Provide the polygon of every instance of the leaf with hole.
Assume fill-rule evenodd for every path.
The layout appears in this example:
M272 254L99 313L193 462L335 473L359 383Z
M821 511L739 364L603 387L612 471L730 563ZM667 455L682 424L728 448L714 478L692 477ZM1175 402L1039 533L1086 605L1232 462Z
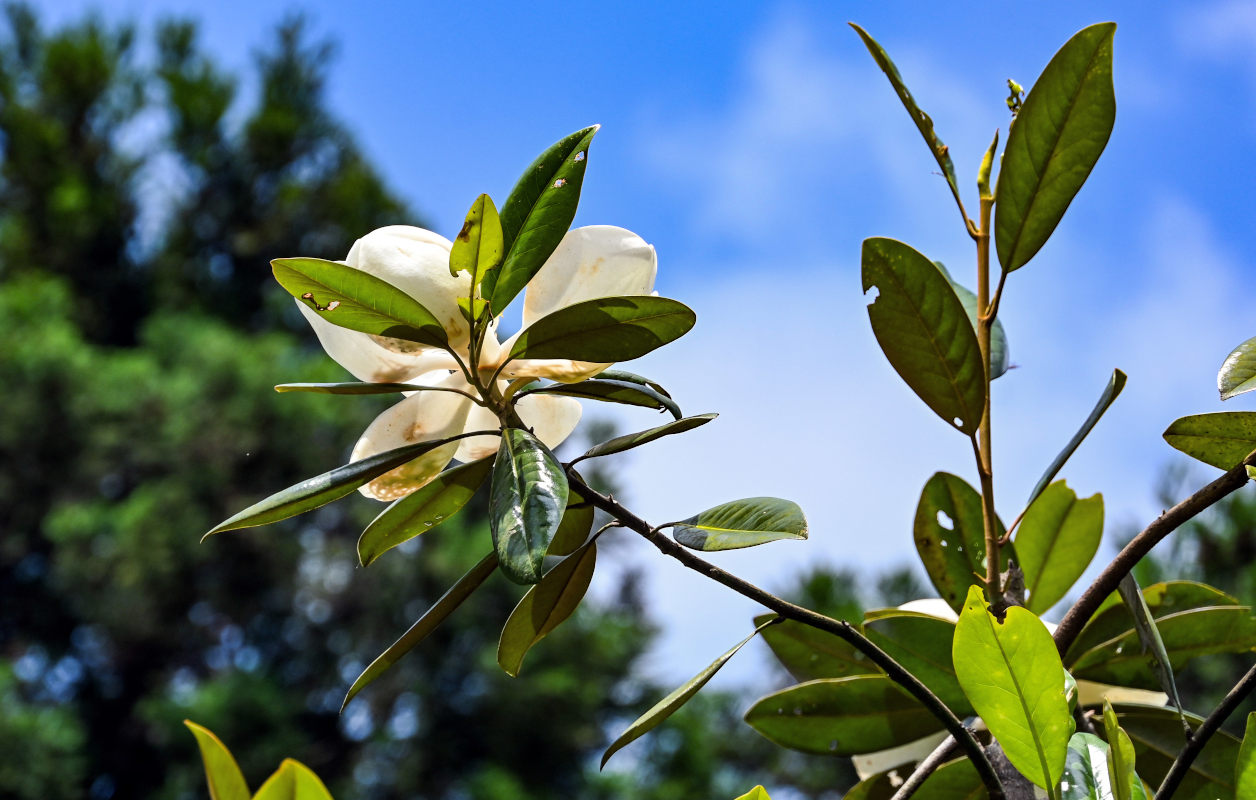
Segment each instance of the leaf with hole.
M719 416L714 413L707 413L672 421L640 432L618 436L594 446L569 463L574 464L585 459L620 453L657 440L664 437L681 433L700 427Z
M498 555L494 552L486 556L444 593L403 635L372 662L359 676L350 687L342 704L341 711L364 688L375 680L428 636L473 593L482 585L498 566Z
M185 719L184 724L193 734L197 742L201 755L211 800L250 800L251 795L244 777L232 754L222 741L211 730Z
M461 510L485 481L493 465L493 460L486 458L444 471L430 482L414 492L393 502L370 523L360 536L357 547L360 563L366 567L386 551L440 525Z
M1088 435L1121 392L1126 384L1127 376L1121 370L1116 369L1096 404L1087 418L1065 447L1053 460L1030 493L1026 508L1032 505L1038 497L1054 479L1059 471Z
M628 296L595 298L561 308L537 320L520 333L507 359L568 359L591 362L616 362L638 358L682 336L692 328L696 320L694 312L682 303L667 298L650 296Z
M607 380L599 378L568 384L559 383L536 389L527 390L518 394L517 399L534 394L543 394L567 396L668 411L678 420L684 417L679 407L671 398L663 395L649 387L623 381Z
M952 662L953 638L956 626L952 622L924 614L893 609L868 612L865 616L864 634L922 682L960 718L972 715L972 707L958 682Z
M865 294L875 287L879 292L867 309L877 341L895 370L922 400L944 420L965 434L974 435L983 415L986 392L985 372L975 334L962 304L945 275L927 257L902 242L884 238L865 239L862 252L862 286Z
M522 174L501 209L500 220L506 254L500 268L489 272L481 287L482 296L489 298L493 314L500 315L514 298L528 283L554 251L570 227L575 215L586 169L591 141L599 126L595 125L572 133L545 150Z
M1028 262L1048 239L1100 157L1110 136L1115 118L1115 101L1112 77L1112 47L1116 24L1100 23L1081 30L1060 48L1031 89L1011 127L997 180L994 231L998 259L1005 271L1013 271Z
M1041 615L1056 604L1083 573L1097 552L1102 536L1104 516L1103 497L1099 494L1080 500L1064 481L1057 481L1049 486L1027 510L1015 538L1018 563L1024 572L1027 595L1026 608Z
M490 528L503 573L515 583L533 584L540 580L543 561L549 546L561 522L567 502L569 489L566 475L556 458L543 443L529 432L514 427L502 430L501 442L493 469L489 511Z
M372 335L405 340L446 349L449 345L447 333L434 315L418 301L386 281L344 264L315 258L282 258L271 261L274 277L286 291L325 320L338 326Z
M1256 389L1256 336L1242 343L1228 355L1219 371L1217 381L1221 400L1227 400L1239 395Z
M985 574L985 542L981 495L962 479L952 474L939 472L933 475L925 485L916 512L913 529L916 548L923 566L940 596L957 612L962 609L970 586L976 582L976 576ZM1016 559L1014 547L1008 546L1000 549L1000 570L1006 570L1008 558ZM1002 523L996 520L996 530L1001 537L1004 532Z
M596 563L596 544L590 543L570 555L548 572L524 595L507 620L500 636L497 655L498 663L505 672L514 678L518 675L527 652L573 613L585 595L593 575Z
M1006 373L1009 367L1009 353L1006 333L1001 319L996 318L991 329L990 356L991 380L997 379ZM934 261L936 265L950 283L961 303L975 332L978 324L978 298L976 294L956 281L942 262Z
M716 551L745 548L783 539L807 539L807 524L801 508L791 501L770 497L754 497L724 503L674 524L673 537L677 542L692 549L703 551Z
M456 278L460 271L468 272L475 286L479 286L486 275L502 262L504 247L502 227L496 207L488 194L481 194L472 205L466 217L462 228L452 243L449 261L451 274Z
M807 681L822 678L837 678L863 674L879 674L878 668L848 642L835 635L792 620L784 620L778 624L762 630L762 637L784 668L798 681ZM754 617L754 624L759 627L773 618L773 613Z
M743 640L715 660L698 674L666 696L632 723L606 750L601 760L602 768L614 753L651 730L664 721L687 702L746 644L765 627L774 623L775 617L764 623Z
M1174 448L1202 462L1227 471L1243 462L1256 448L1256 412L1222 412L1182 417L1171 424L1162 436Z
M1012 606L1001 623L987 609L982 588L972 586L956 626L953 655L956 675L974 709L1000 744L1007 758L1028 780L1054 795L1063 772L1072 721L1064 694L1064 669L1050 633L1038 617L1024 608Z
M848 756L897 747L940 729L942 724L913 697L884 675L861 675L844 678L816 680L786 688L760 699L746 712L745 721L758 732L777 745L813 754Z

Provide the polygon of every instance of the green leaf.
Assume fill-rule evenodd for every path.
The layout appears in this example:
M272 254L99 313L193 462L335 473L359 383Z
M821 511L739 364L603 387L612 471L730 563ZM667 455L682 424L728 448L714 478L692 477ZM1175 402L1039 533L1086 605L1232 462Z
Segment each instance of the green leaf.
M1226 358L1218 374L1218 390L1223 401L1256 389L1256 336L1239 345Z
M1057 603L1082 574L1097 552L1102 537L1104 514L1102 494L1079 500L1075 492L1063 481L1057 481L1049 486L1027 510L1015 539L1018 562L1024 572L1027 592L1027 608L1035 613L1044 613Z
M1219 653L1249 652L1256 648L1256 623L1248 606L1223 606L1197 609L1157 617L1156 626L1161 636L1172 669L1178 671L1192 658ZM1151 665L1152 659L1143 650L1136 631L1129 631L1126 635L1103 643L1080 655L1071 666L1072 673L1079 679L1152 690L1160 689L1161 683Z
M925 485L917 509L913 526L915 543L921 561L931 581L941 597L957 612L962 609L970 586L976 582L976 576L985 574L985 545L981 498L978 492L957 476L940 472L934 474ZM1006 569L1008 557L1015 558L1015 549L1009 546L1000 549L1000 569ZM996 529L1001 537L1004 532L1002 523L996 520Z
M393 502L371 522L361 535L358 542L358 553L361 565L367 566L386 551L441 524L455 515L470 499L484 482L493 466L493 460L485 458L444 471L430 482L416 491Z
M574 464L585 459L623 452L667 436L682 433L700 427L719 416L714 413L706 413L673 421L639 432L618 436L594 446L569 463Z
M1139 775L1153 787L1161 784L1175 758L1185 744L1182 727L1176 712L1162 707L1131 704L1115 704L1119 723L1129 736L1134 746ZM1212 800L1235 797L1234 770L1240 747L1240 741L1224 731L1217 731L1190 767L1187 776L1173 796L1173 800ZM1203 718L1188 713L1191 724L1197 729Z
M972 715L972 707L958 682L952 662L954 623L924 614L893 609L869 612L865 615L864 634L921 681L960 718Z
M1256 712L1251 712L1247 718L1245 732L1235 766L1235 775L1236 797L1247 798L1256 797Z
M866 656L840 637L791 620L784 620L778 624L762 630L762 637L779 661L796 680L807 681L822 678L838 678L864 674L880 674L878 668L869 661ZM754 617L754 623L758 628L774 617L774 613Z
M987 609L982 588L975 586L971 588L955 630L953 655L957 677L972 705L1002 747L1010 762L1029 780L1054 795L1064 769L1071 720L1063 691L1064 670L1050 633L1035 615L1023 608L1011 606L1001 624Z
M682 336L692 328L696 320L694 312L682 303L667 298L648 296L594 298L564 307L536 321L521 332L510 352L508 359L568 359L591 362L616 362L638 358Z
M286 291L312 309L323 319L338 326L373 335L416 342L445 349L449 348L447 333L435 316L417 300L383 280L360 270L336 262L313 258L286 258L272 260L272 269L276 279Z
M568 502L558 529L550 543L546 553L547 556L568 556L585 544L591 532L597 510L581 496L576 488L569 486Z
M761 698L746 712L745 721L759 733L780 746L815 754L849 756L896 747L939 730L942 724L913 697L884 675L860 675L843 678L815 680L790 687Z
M1087 733L1076 733L1069 740L1064 779L1062 783L1062 800L1116 800L1110 760L1112 750L1106 742L1098 737ZM1140 800L1150 800L1139 780L1134 776L1130 788L1130 797Z
M285 759L276 772L271 775L254 796L253 800L332 800L332 796L317 775L306 766L292 759Z
M698 674L666 696L632 723L606 750L601 760L602 768L614 753L646 733L664 721L687 702L747 643L764 628L773 624L777 618L773 616L740 642L715 660Z
M734 799L737 800L771 800L770 796L762 785L757 785L752 790Z
M274 387L275 391L280 393L297 392L304 392L343 395L363 395L386 394L430 390L430 387L415 384L397 383L339 382L337 383L299 383L279 384Z
M527 652L573 613L586 593L594 572L596 561L596 544L589 543L567 557L542 577L538 583L529 589L510 615L502 631L497 652L498 663L507 674L516 678Z
M184 724L193 734L197 742L202 758L211 800L249 800L250 794L246 781L236 761L224 743L211 730L185 719Z
M1174 448L1202 462L1227 471L1243 462L1256 448L1256 412L1222 412L1182 417L1171 424L1162 436Z
M1177 687L1170 657L1151 611L1133 574L1128 572L1118 584L1118 591L1132 617L1143 652L1147 653L1151 661L1151 667L1160 683L1160 687L1168 696L1179 713L1186 733L1191 733L1187 725Z
M498 555L494 552L486 556L451 587L395 642L390 646L363 671L350 687L341 707L341 712L355 696L427 637L475 591L498 567Z
M661 384L636 374L623 370L609 369L599 373L598 377L602 379L626 382L648 387L659 394L670 399L672 397Z
M894 369L932 410L963 433L973 435L982 419L986 394L985 373L976 337L965 311L949 281L927 257L902 242L884 238L865 239L862 254L862 283L865 294L874 287L880 291L868 308L874 334Z
M595 125L570 134L544 151L522 174L502 208L500 218L506 253L501 269L487 274L481 289L482 295L490 299L493 314L499 315L540 269L556 248L568 230L574 218L588 161L589 146L599 127Z
M967 759L957 759L943 764L931 773L920 786L914 796L929 800L987 800L988 794L972 762ZM903 779L902 770L891 770L871 777L859 783L845 795L844 800L891 800Z
M502 226L494 203L487 194L481 194L471 206L462 228L452 243L449 262L451 275L456 277L461 270L472 276L474 285L478 287L486 275L500 264L504 253Z
M692 549L703 551L717 551L743 548L783 539L807 539L807 524L801 508L791 501L770 497L754 497L724 503L674 524L673 537L677 542Z
M1116 369L1096 404L1087 418L1065 447L1053 460L1032 490L1026 504L1026 508L1032 505L1038 497L1053 480L1063 466L1094 427L1126 385L1127 375L1120 370Z
M886 75L900 100L914 122L938 164L958 205L962 208L962 202L952 160L949 155L949 149L936 134L930 116L919 107L903 80L895 65L886 52L863 28L852 22L851 26L858 34L877 64Z
M669 411L678 420L684 417L679 407L671 398L663 395L651 388L627 382L599 379L586 380L571 384L555 384L536 389L526 390L516 395L516 400L531 394L543 394L568 396Z
M341 466L276 493L243 510L209 531L203 538L222 532L272 523L309 511L345 496L379 476L410 462L463 436L413 444L391 450Z
M1107 764L1114 800L1133 800L1135 784L1141 789L1141 783L1135 775L1135 757L1133 745L1125 731L1120 727L1111 703L1105 700L1103 711L1103 719L1106 738L1109 744L1107 756Z
M528 431L507 427L503 432L493 471L490 499L490 526L503 573L515 583L534 584L541 579L543 559L561 522L568 498L568 482L561 465L545 445Z
M1006 333L1001 320L996 318L991 329L990 357L991 381L1000 377L1009 369L1009 353ZM941 261L933 262L948 280L961 303L975 332L978 324L979 311L977 295L954 279Z
M1087 27L1073 36L1054 56L1028 94L1011 128L997 183L994 228L997 253L1004 271L1013 271L1028 262L1046 242L1091 171L1105 147L1115 120L1115 100L1112 79L1112 45L1116 24L1102 23Z

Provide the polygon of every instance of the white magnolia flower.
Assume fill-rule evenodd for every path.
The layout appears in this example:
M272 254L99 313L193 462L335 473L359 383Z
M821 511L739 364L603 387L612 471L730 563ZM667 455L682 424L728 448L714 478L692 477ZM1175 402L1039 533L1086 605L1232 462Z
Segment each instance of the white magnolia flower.
M406 445L445 438L469 431L498 429L497 416L470 398L478 394L449 352L436 347L354 331L330 324L297 300L327 354L361 381L417 384L450 391L414 391L374 420L353 448L352 461ZM524 291L523 327L561 308L598 297L651 294L657 269L655 250L636 234L616 226L591 226L570 230ZM467 297L471 277L464 271L453 277L449 269L450 242L442 236L415 226L388 226L357 240L343 263L384 280L415 298L437 318L446 331L452 349L468 364L470 327L458 307L457 297ZM359 490L367 496L389 502L416 490L440 473L451 460L473 461L497 452L499 435L464 438L441 447L368 483ZM524 397L514 407L520 418L547 447L556 447L573 431L581 415L581 404L573 398L538 394ZM513 360L501 370L498 388L517 378L543 378L564 382L582 381L599 373L611 365L558 359ZM500 344L493 327L486 334L477 369L484 382L498 370L515 339Z

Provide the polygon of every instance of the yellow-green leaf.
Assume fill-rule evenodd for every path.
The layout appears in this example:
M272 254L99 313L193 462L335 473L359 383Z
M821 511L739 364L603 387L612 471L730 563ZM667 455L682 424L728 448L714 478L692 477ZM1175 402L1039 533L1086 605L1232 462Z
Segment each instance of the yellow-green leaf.
M188 720L184 720L184 724L195 736L202 758L211 800L249 800L250 794L247 784L237 763L225 744L213 733L206 728Z

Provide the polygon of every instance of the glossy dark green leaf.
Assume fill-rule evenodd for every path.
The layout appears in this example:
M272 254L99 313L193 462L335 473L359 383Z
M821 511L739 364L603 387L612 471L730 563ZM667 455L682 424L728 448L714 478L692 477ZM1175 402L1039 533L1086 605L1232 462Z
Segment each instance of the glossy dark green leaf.
M1242 343L1227 356L1218 374L1218 388L1222 401L1236 396L1256 389L1256 336Z
M184 724L193 734L197 742L201 755L211 800L250 800L251 795L244 777L236 761L224 743L211 730L185 719Z
M682 433L704 425L717 417L716 413L706 413L673 421L642 431L616 437L594 446L570 463L574 464L585 459L619 453L648 443L666 436Z
M379 476L386 473L450 442L455 439L442 439L397 448L341 466L276 493L256 503L216 526L207 533L206 537L222 532L272 523L309 511L345 496Z
M1010 762L1030 781L1041 788L1056 787L1063 772L1072 723L1064 693L1064 669L1050 633L1038 617L1024 608L1012 606L1001 623L987 609L983 589L974 585L970 590L955 630L953 658L958 679L972 705L1001 746Z
M1173 670L1178 671L1190 660L1199 656L1232 652L1249 652L1256 648L1256 621L1249 606L1223 606L1202 608L1156 617L1156 624ZM1131 631L1122 637L1107 641L1080 655L1070 668L1076 678L1143 689L1157 690L1162 686L1153 669L1150 655L1144 652L1136 631Z
M1054 479L1059 471L1094 427L1126 385L1127 375L1120 370L1116 369L1096 404L1087 418L1065 447L1053 460L1030 493L1026 508L1032 505L1038 497Z
M1177 710L1185 728L1186 722L1170 658L1152 612L1136 579L1132 573L1127 573L1118 584L1118 592L1130 614L1142 649L1150 660L1150 666L1160 684L1160 688L1165 692Z
M561 522L568 499L568 482L561 465L545 445L528 431L508 427L504 430L493 470L490 497L490 526L503 573L517 583L534 584L541 579L543 561L549 546Z
M1009 367L1009 351L1006 333L1001 320L996 318L991 329L990 356L991 380L997 379L1006 373ZM978 324L979 311L977 295L954 279L942 262L936 261L934 263L948 280L960 301L975 332Z
M360 270L336 262L313 258L285 258L272 260L272 270L276 279L286 291L313 310L323 319L338 326L373 335L405 340L448 349L447 333L435 316L417 300L383 280Z
M926 800L986 800L988 794L972 762L967 759L957 759L943 764L931 773L920 786L914 796ZM902 770L885 772L872 776L856 785L845 795L843 800L891 800L903 780Z
M576 488L569 486L568 501L558 529L550 543L546 553L547 556L567 556L586 543L592 530L596 513L596 509L581 496Z
M780 746L815 754L849 756L891 748L907 743L940 729L942 724L914 698L884 675L861 675L844 678L815 680L789 687L760 699L746 712L745 719L756 731Z
M923 566L940 596L957 612L962 609L970 586L976 582L976 575L985 575L985 546L982 503L979 493L957 476L941 472L933 475L925 485L916 512L913 529L916 547ZM1000 550L1001 569L1005 569L1009 557L1014 557L1014 547L1005 547ZM1001 537L1004 532L1002 523L997 521L997 531Z
M1209 465L1225 470L1235 467L1256 449L1256 412L1223 412L1182 417L1171 424L1162 436L1174 448Z
M692 549L703 551L716 551L745 548L783 539L807 539L807 523L801 508L791 501L770 497L753 497L725 503L701 512L674 525L673 536L677 542Z
M589 543L566 558L543 576L537 584L529 589L508 618L500 636L497 655L499 666L513 678L518 675L527 652L573 613L585 595L593 575L596 563L596 544Z
M1103 739L1088 733L1075 733L1069 740L1064 777L1061 786L1061 800L1116 800L1110 762L1112 750ZM1141 782L1136 780L1130 786L1130 797L1136 800L1150 800Z
M866 674L880 674L878 668L850 644L837 636L791 620L786 620L762 630L762 637L785 669L798 681L808 681L823 678L838 678ZM773 613L754 617L754 624L759 627L773 618Z
M877 64L886 75L903 105L909 114L935 159L958 205L963 209L952 159L949 154L949 149L936 134L931 117L919 107L887 52L860 26L852 22L851 26L858 34Z
M370 664L354 682L348 691L341 707L341 712L355 696L427 637L475 591L482 585L498 566L497 554L493 552L484 558L462 577L448 590L405 633Z
M332 800L332 796L318 776L302 763L293 759L285 759L280 766L260 787L253 800Z
M486 458L444 471L430 482L416 491L393 502L371 522L361 535L358 542L358 553L361 565L367 566L386 551L439 525L453 516L467 503L484 482L492 468L493 460Z
M1152 786L1160 786L1174 759L1185 744L1183 729L1175 711L1161 707L1130 704L1115 704L1119 722L1134 744L1138 775ZM1235 797L1234 770L1240 747L1240 741L1224 731L1217 731L1192 764L1185 779L1173 796L1173 800L1212 800ZM1196 729L1203 721L1201 717L1187 714L1192 726Z
M647 387L669 399L673 396L660 384L654 381L631 372L617 369L609 369L599 373L598 377L604 379L631 383Z
M587 379L578 383L566 384L560 383L521 392L516 397L520 399L525 396L533 394L545 394L575 397L669 411L678 420L683 417L679 407L672 399L657 392L649 387L627 382L601 379Z
M632 723L606 750L601 760L602 768L614 753L646 733L664 721L687 702L746 644L765 627L773 624L775 617L773 617L732 648L723 654L695 676L666 696Z
M276 385L274 390L280 393L301 392L343 395L363 395L386 394L428 390L432 388L416 384L394 383L345 382L336 383L293 383Z
M509 359L569 359L592 362L616 362L638 358L682 336L692 328L696 320L694 312L682 303L667 298L648 296L594 298L561 308L534 322L520 333L509 354Z
M1105 735L1108 745L1107 759L1108 775L1114 800L1133 800L1137 785L1137 792L1141 795L1142 786L1135 774L1135 755L1132 743L1128 736L1120 726L1115 712L1110 702L1105 700L1103 712L1103 720Z
M983 416L986 392L985 373L975 334L960 300L947 279L932 261L906 244L887 238L866 238L862 252L862 282L864 293L876 287L878 294L868 308L874 334L892 366L920 398L944 420L966 434L974 434Z
M1236 798L1247 798L1256 797L1256 712L1250 712L1247 718L1245 732L1235 764L1235 774Z
M599 126L595 125L572 133L548 148L524 171L502 207L500 217L506 255L501 268L488 274L481 288L482 296L490 298L493 315L499 315L532 278L554 251L570 227L576 212L588 158L590 143Z
M953 639L955 626L952 622L924 614L894 609L867 612L864 623L864 634L921 681L960 718L972 715L972 707L958 682L952 662Z
M488 194L481 194L472 205L460 231L452 243L449 262L451 274L456 277L461 270L471 275L475 285L479 286L486 275L500 264L504 255L503 231L497 210Z
M1098 549L1102 536L1104 516L1103 497L1099 494L1080 500L1064 481L1057 481L1049 486L1028 509L1019 528L1015 539L1018 562L1024 572L1027 595L1026 608L1041 615L1057 603L1087 568Z
M1028 262L1046 242L1095 165L1110 136L1115 117L1115 101L1112 78L1112 46L1116 24L1102 23L1087 27L1073 36L1054 56L1028 94L1010 130L997 181L994 230L997 253L1004 270L1013 271Z

